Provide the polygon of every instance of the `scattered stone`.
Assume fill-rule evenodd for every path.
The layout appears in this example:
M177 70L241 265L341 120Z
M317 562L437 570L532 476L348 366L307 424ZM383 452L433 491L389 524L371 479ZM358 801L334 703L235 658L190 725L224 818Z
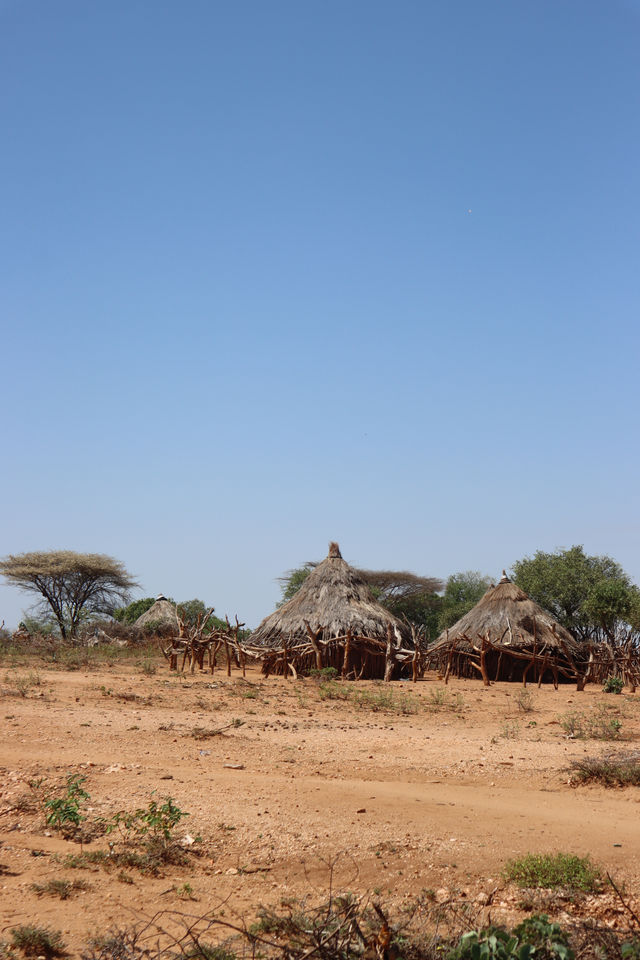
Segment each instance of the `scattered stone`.
M225 768L237 770L241 770L245 768L244 764L238 763L226 763L222 765Z

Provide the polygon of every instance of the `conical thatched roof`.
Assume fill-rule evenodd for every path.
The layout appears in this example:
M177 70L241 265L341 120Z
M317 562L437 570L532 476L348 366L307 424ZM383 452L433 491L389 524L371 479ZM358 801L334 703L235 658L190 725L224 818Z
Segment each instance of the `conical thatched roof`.
M142 628L150 624L156 624L163 627L171 626L178 630L178 620L175 606L161 594L150 608L135 621L135 626Z
M484 638L515 650L532 649L535 641L538 649L561 650L563 642L572 656L579 655L581 647L568 631L557 622L549 613L528 597L503 571L503 577L496 586L492 586L474 607L449 629L441 634L429 651L430 655L450 648L454 641L458 650L469 649Z
M342 557L337 543L330 543L328 557L313 569L293 598L262 621L251 634L250 644L268 647L279 647L291 641L307 639L306 620L314 632L322 628L322 640L343 636L350 630L352 635L386 639L388 624L392 627L398 641L408 638L409 630L387 610L376 602L369 588L358 572L348 565Z

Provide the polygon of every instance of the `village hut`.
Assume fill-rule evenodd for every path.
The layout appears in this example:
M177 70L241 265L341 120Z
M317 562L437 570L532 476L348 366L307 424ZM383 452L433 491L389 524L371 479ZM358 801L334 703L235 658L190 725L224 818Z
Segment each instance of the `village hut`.
M251 634L248 642L262 660L264 673L305 674L312 670L333 667L346 678L392 678L401 675L405 660L411 657L413 651L409 649L411 630L377 602L360 573L346 563L337 543L330 543L328 557L312 570L292 599L265 618Z
M497 585L490 588L476 605L450 628L444 631L428 651L429 664L443 672L446 678L452 674L459 677L482 676L485 683L495 680L542 682L546 674L557 685L559 679L576 680L576 665L585 657L582 645L546 611L530 598L503 572L503 576Z
M163 594L159 594L156 599L153 605L135 621L134 626L143 630L149 631L154 629L158 632L165 633L173 632L178 633L178 618L175 605L166 598Z

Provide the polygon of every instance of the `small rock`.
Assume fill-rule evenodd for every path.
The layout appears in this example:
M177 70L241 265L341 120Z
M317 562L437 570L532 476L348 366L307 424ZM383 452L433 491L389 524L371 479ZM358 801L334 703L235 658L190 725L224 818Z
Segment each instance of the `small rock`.
M160 780L171 780L174 778L173 775L169 774L164 774L159 777Z
M362 814L366 813L366 808L361 808L355 811L358 814Z
M486 905L489 901L489 895L481 891L475 898L475 902L476 902L482 905Z
M241 770L245 768L244 764L238 763L226 763L222 765L225 768L237 770Z
M239 872L237 868L231 867L225 871L226 875L237 875Z

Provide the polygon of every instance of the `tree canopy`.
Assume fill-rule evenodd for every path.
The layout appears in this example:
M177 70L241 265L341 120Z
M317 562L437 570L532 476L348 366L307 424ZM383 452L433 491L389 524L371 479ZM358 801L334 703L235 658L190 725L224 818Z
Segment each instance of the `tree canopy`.
M514 580L528 595L548 611L579 640L612 640L623 630L640 631L640 592L619 564L608 556L588 556L581 545L550 553L537 551L533 557L526 557L513 565Z
M491 585L491 578L476 571L468 571L453 574L448 578L438 613L438 630L439 634L452 626L476 605Z
M126 625L132 625L136 620L150 609L155 602L155 598L151 597L146 597L133 601L126 606L114 609L113 614L113 618L117 621Z
M355 570L367 584L377 601L397 617L405 619L417 626L424 627L429 637L435 636L437 625L437 613L440 599L437 595L437 591L442 589L442 581L432 577L422 577L406 571L377 571L359 569ZM297 568L291 570L279 578L282 595L278 607L292 599L312 571L319 563L309 561Z
M12 584L27 592L41 597L38 607L43 613L51 611L58 625L62 638L75 638L82 619L91 614L111 615L117 603L127 601L131 590L138 585L118 560L103 554L86 554L69 551L49 551L45 552L31 552L9 556L0 561L0 573Z

